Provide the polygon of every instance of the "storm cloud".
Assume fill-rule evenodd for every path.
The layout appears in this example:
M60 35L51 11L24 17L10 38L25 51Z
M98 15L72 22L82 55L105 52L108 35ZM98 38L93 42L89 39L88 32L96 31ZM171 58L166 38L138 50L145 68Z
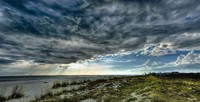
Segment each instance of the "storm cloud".
M113 54L122 51L120 50L126 51L143 50L146 45L153 44L170 43L170 49L174 50L185 49L199 50L200 42L200 34L199 30L200 24L200 0L58 0L0 0L0 56L11 60L5 60L1 63L9 63L21 60L25 60L27 61L32 60L37 63L52 63L59 64L76 62L76 61L89 59L97 55ZM158 51L162 55L162 50L156 46L153 52ZM191 36L198 36L192 38ZM187 39L189 35L190 39Z

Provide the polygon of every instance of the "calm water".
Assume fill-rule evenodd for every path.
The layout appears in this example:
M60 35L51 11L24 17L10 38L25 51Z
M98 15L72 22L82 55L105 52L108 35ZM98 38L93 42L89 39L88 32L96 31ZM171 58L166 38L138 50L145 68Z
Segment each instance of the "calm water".
M86 79L84 80L91 79L108 78L115 77L113 76L106 76L108 75L103 76L89 75L70 75L68 76L0 76L0 82L11 81L23 81L32 80L36 80L51 79L58 79L60 80L65 79L63 80L68 79L83 79L81 80Z

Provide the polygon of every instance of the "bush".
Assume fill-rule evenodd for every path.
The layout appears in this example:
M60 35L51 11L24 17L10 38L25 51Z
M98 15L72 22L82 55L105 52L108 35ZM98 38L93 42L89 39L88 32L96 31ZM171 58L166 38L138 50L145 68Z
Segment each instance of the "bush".
M41 100L42 99L49 97L52 97L53 95L53 93L51 92L47 92L47 93L41 96Z
M151 93L150 98L152 102L168 102L168 101L164 99L165 98L160 95L161 94L155 93Z
M55 81L54 82L52 88L55 89L61 87L61 84L59 82Z
M61 87L67 87L68 83L64 82L61 84Z
M131 97L133 98L129 98L127 101L129 102L138 100L137 99L136 97Z
M0 102L2 102L6 101L6 97L5 97L1 95L0 96Z
M74 81L69 84L71 85L75 85L80 84L78 82Z
M146 79L146 81L151 82L156 82L154 83L161 82L161 79L151 75L152 76L148 76Z
M20 85L16 85L13 87L12 94L8 97L8 101L10 99L14 99L23 97L24 95L23 91L23 87Z

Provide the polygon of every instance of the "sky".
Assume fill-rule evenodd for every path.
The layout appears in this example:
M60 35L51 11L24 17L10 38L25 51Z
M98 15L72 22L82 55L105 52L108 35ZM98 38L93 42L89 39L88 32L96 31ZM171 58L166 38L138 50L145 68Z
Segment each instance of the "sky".
M135 75L153 72L200 72L200 1L198 0L0 0L0 76L34 75L118 75Z

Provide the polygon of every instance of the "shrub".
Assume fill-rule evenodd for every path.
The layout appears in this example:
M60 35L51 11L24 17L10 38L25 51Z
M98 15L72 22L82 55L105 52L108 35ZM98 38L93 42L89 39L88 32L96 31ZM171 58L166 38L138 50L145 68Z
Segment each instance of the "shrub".
M161 97L163 96L157 93L151 93L150 96L149 96L151 101L154 102L168 102L163 98L165 97Z
M138 100L137 99L136 97L131 97L133 98L129 98L127 101L129 102Z
M68 83L64 82L61 84L61 87L67 87Z
M23 97L24 95L23 91L23 87L20 85L16 85L13 87L12 94L8 97L8 101L10 99L14 99Z
M152 76L148 76L146 79L146 81L151 82L156 82L154 83L161 82L161 79L151 75Z
M55 89L61 87L61 84L59 82L55 81L54 82L52 88Z
M74 81L70 83L70 85L74 85L79 84L78 82Z
M0 96L0 102L2 102L6 101L6 97L5 97L1 95Z
M41 100L42 99L49 97L52 97L53 95L53 93L51 92L47 92L47 93L41 96Z

